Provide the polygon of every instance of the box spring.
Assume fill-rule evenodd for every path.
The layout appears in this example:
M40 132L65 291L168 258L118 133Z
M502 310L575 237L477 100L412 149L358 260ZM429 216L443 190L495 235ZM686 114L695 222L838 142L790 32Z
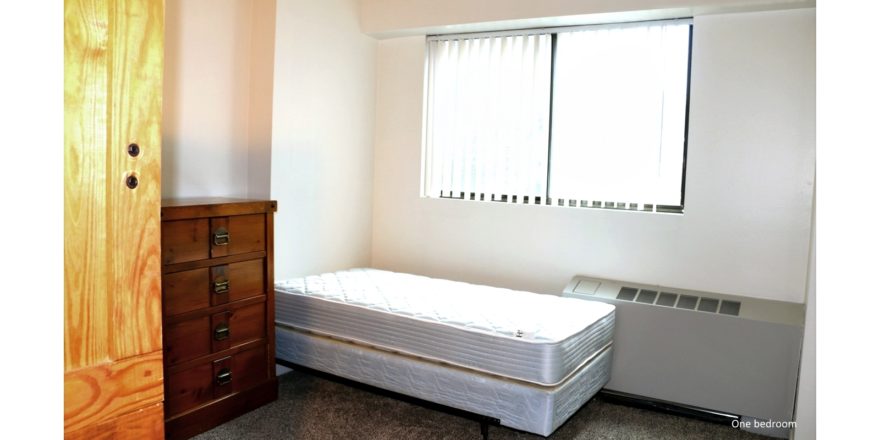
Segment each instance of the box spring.
M496 419L504 426L545 436L549 435L570 417L609 380L612 349L610 344L599 350L562 383L554 386L542 386L394 353L310 333L280 325L276 327L276 355L282 360L402 394Z

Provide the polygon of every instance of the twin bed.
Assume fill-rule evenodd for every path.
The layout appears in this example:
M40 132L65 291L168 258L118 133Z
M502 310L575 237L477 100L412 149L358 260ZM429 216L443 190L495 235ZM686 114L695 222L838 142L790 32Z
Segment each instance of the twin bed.
M276 282L276 357L283 361L497 420L502 425L547 437L609 381L615 308L603 303L531 293L371 269L356 269Z

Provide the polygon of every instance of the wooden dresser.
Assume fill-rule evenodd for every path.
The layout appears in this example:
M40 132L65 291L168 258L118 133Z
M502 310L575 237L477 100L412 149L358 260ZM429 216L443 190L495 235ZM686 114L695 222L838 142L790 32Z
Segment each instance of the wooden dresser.
M278 398L275 378L273 240L273 214L276 210L276 201L231 199L175 199L162 201L161 219L163 340L165 389L165 438L174 439L188 438Z

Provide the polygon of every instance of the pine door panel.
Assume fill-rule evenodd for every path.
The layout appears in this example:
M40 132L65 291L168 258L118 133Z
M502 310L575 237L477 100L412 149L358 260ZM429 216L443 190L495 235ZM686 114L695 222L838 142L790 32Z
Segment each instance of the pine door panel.
M65 0L65 276L65 436L98 435L102 438L125 438L130 435L162 438L162 396L160 215L161 111L164 31L164 2L160 0ZM138 145L137 155L128 154L130 143ZM133 189L126 183L131 176L138 178Z

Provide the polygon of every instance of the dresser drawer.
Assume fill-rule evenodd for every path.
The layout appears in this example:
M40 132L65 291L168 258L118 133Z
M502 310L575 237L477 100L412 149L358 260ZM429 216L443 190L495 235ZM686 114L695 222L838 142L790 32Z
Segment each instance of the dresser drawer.
M211 218L210 223L211 234L210 253L211 258L228 256L245 253L262 251L266 250L265 241L265 214L254 214L252 215L245 215Z
M266 216L262 214L232 216L169 221L163 222L162 233L162 262L166 265L229 256L246 253L265 251L266 229Z
M265 258L252 260L165 274L162 281L163 287L163 304L165 316L170 316L228 303L229 302L265 294L266 290L265 275Z
M212 345L210 336L211 320L210 315L166 326L164 330L164 361L167 366L206 355L212 353Z
M256 340L265 338L266 334L265 302L239 307L184 321L166 326L164 340L166 365L179 364L199 357L231 348Z
M166 378L166 393L165 398L166 418L172 417L193 408L230 394L246 390L267 380L268 373L266 346L256 348L240 352L228 357L205 362L188 369L169 374Z
M162 264L170 264L207 259L210 255L208 242L210 227L210 220L205 218L186 220L168 221L162 222L161 236Z
M163 308L163 315L169 316L200 309L210 306L211 300L209 292L210 274L210 267L164 274L162 280Z
M211 305L218 305L263 294L266 290L264 275L264 259L257 259L211 267L210 296Z
M265 304L263 302L212 315L212 326L211 333L214 352L240 345L266 336ZM224 328L228 330L225 339L223 333Z

